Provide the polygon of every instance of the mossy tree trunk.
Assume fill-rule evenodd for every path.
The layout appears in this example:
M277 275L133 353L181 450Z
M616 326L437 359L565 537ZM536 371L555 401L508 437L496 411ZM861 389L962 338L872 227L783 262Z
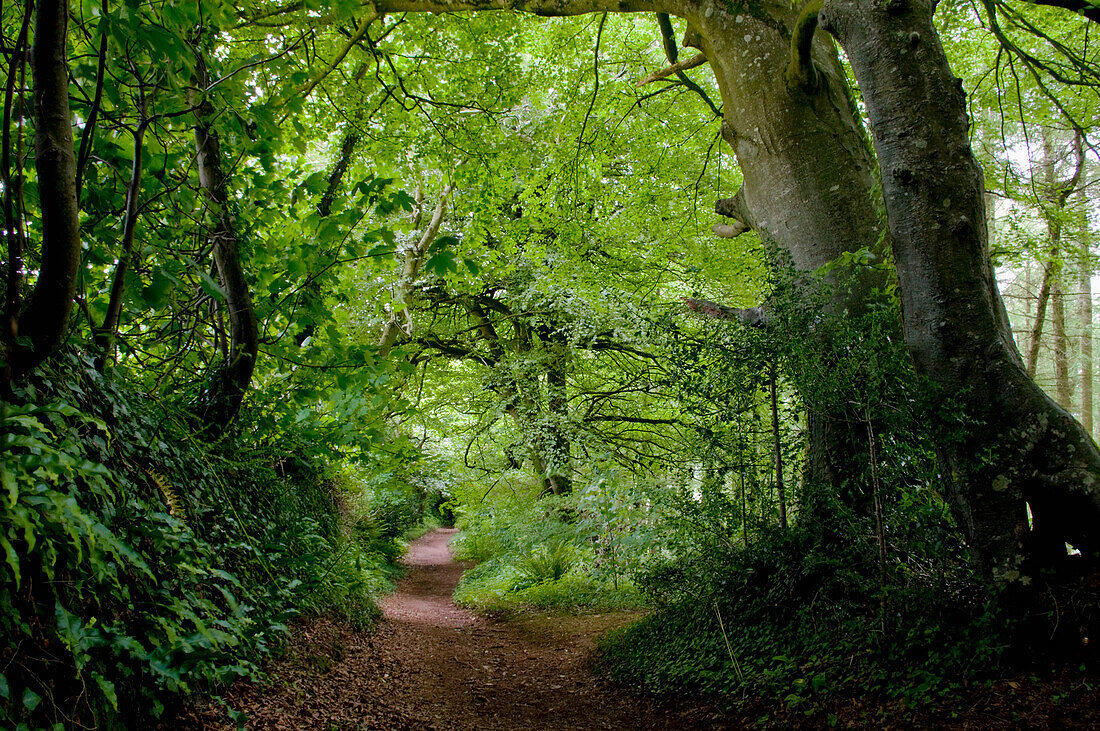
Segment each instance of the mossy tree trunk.
M1014 581L1025 572L1065 560L1065 541L1090 554L1096 554L1100 527L1100 453L1085 430L1028 377L1014 343L1007 315L997 289L987 243L983 176L970 148L965 97L960 80L953 76L933 23L933 0L826 0L819 20L844 46L863 94L874 135L900 286L906 341L918 372L937 384L944 404L961 404L967 420L954 438L940 441L940 455L947 494L958 524L965 530L977 566L995 583ZM1031 506L1035 526L1029 534L1025 501Z

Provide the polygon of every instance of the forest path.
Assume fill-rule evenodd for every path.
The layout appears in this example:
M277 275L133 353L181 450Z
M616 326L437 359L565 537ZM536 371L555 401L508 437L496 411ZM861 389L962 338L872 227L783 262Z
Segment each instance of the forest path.
M697 709L682 715L597 681L592 672L595 638L610 628L623 625L635 616L629 613L594 615L533 615L509 621L481 618L454 605L451 595L466 565L454 562L447 544L457 531L440 528L416 540L403 560L410 570L395 594L381 602L385 619L374 634L356 632L322 619L300 626L289 658L272 671L272 680L261 689L252 684L235 686L226 701L247 713L249 729L399 729L558 730L706 728Z

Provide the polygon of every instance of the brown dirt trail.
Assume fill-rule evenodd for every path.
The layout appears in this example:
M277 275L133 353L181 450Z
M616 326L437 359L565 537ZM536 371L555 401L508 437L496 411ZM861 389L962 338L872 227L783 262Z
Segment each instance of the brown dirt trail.
M475 616L454 605L451 594L466 566L453 561L447 543L456 531L439 529L413 542L404 561L410 571L395 593L381 602L385 619L375 634L360 633L323 619L307 623L298 629L289 658L272 670L272 679L262 687L244 683L233 687L226 701L247 713L249 729L399 729L558 730L706 728L712 723L700 723L698 710L683 715L599 682L591 672L595 637L632 619L630 614L562 616L539 615L506 622ZM195 720L204 728L225 727L212 707Z

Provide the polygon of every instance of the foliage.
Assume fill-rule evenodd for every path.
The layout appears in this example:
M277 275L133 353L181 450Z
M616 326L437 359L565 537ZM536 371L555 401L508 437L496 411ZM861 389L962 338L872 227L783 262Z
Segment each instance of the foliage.
M769 326L763 330L717 322L678 342L684 367L670 370L671 384L695 419L697 437L692 445L705 471L668 488L656 528L661 550L634 567L633 579L655 611L637 624L619 631L602 645L603 667L613 678L658 694L702 693L732 704L763 693L807 712L839 694L861 692L904 697L909 704L931 701L967 679L996 669L1013 633L1005 617L984 600L937 484L933 444L956 437L949 429L929 430L930 388L916 378L904 352L894 344L897 302L886 288L860 316L830 314L831 288L853 286L862 268L880 265L864 255L831 267L832 285L787 275L773 279ZM773 434L760 410L769 408L762 392L768 368L777 368L788 399L851 415L868 439L856 444L845 489L838 493L808 480L788 496L792 525L781 529L777 512ZM955 412L935 419L960 431L974 427ZM789 425L778 434L782 450L802 436ZM813 332L812 341L791 337L796 332Z
M1003 620L974 600L978 589L968 572L941 555L934 574L920 575L899 553L887 568L897 581L883 587L862 535L834 534L824 541L810 524L801 524L785 534L773 529L757 535L749 548L716 545L677 557L639 577L639 586L657 607L652 614L606 638L601 646L601 667L612 678L656 694L702 693L731 706L748 697L771 696L793 708L810 712L829 698L846 695L902 697L911 705L933 701L968 679L994 674L1011 633Z
M454 501L461 532L455 543L456 558L477 560L480 564L466 572L454 594L457 602L485 611L515 611L525 607L600 610L638 606L640 598L625 572L629 559L651 548L656 537L645 529L647 510L623 506L631 493L625 482L607 479L578 489L573 495L538 498L538 489L518 475L510 475L508 485L500 484L488 494L473 484L459 486ZM621 508L615 513L607 507L616 502Z
M279 441L269 442L266 450L214 450L190 437L190 428L180 411L135 394L79 357L70 355L47 379L27 386L21 401L3 404L3 547L6 570L1 589L3 654L6 658L1 711L7 725L42 725L65 719L136 725L148 715L162 716L172 696L216 687L238 677L259 677L259 660L280 648L292 617L334 610L365 627L379 615L373 599L388 589L395 574L393 536L348 529L370 519L371 504L352 507L317 456L287 451L277 460ZM281 446L294 450L291 434Z

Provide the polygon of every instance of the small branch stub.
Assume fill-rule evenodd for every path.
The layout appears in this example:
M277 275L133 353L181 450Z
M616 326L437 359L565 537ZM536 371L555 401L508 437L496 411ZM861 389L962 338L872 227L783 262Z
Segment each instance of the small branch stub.
M751 230L751 228L742 222L736 221L733 225L721 224L714 224L711 231L720 238L733 239Z

